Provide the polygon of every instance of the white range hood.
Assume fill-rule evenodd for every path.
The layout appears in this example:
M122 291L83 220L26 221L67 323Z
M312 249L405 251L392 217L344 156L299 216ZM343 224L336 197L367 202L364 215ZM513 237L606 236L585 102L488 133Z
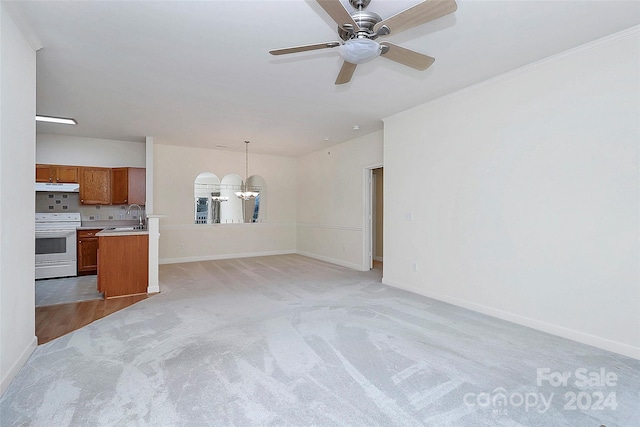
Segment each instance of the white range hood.
M35 191L38 192L79 192L79 184L75 183L41 183L35 182Z

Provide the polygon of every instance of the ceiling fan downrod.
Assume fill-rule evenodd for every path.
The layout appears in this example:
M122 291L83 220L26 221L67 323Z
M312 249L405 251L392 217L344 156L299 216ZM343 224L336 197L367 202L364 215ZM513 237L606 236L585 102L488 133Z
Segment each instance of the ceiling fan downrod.
M369 4L371 0L349 0L350 3L353 8L357 10L362 10L366 8Z
M379 28L378 31L374 31L374 26L383 20L377 13L363 10L369 5L371 0L349 0L350 4L356 10L350 14L354 22L358 25L359 30L355 32L351 25L347 24L338 27L338 33L340 37L344 41L355 38L365 38L374 40L380 36L388 35L390 33L390 29L385 25Z

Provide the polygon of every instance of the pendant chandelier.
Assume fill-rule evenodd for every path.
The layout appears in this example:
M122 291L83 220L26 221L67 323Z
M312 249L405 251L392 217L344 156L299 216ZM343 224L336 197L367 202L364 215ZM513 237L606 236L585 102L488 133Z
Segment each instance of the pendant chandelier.
M259 192L249 191L248 190L247 182L249 177L248 172L248 145L251 141L245 140L245 180L242 186L242 191L236 192L235 191L235 195L241 199L245 200L249 200L254 198L259 195Z

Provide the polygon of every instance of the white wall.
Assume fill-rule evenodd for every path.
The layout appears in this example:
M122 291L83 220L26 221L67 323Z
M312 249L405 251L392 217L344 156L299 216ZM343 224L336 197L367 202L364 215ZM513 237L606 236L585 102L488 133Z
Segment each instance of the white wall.
M297 251L302 254L360 270L368 270L369 266L365 255L365 189L365 167L382 165L383 155L383 132L376 132L298 158L298 191L297 198L298 208Z
M35 237L33 215L35 204L33 193L35 146L35 123L36 55L7 12L3 3L0 8L0 224L0 395L5 390L36 346L34 314L35 310L34 271Z
M38 133L36 139L36 163L106 167L145 167L146 161L145 143L102 139Z
M161 144L156 141L154 147L154 212L167 216L160 221L160 263L182 262L295 252L296 246L296 158L255 154L249 153L249 175L261 175L266 180L266 222L253 224L194 224L194 180L201 172L210 172L220 177L233 173L245 177L245 152L183 147Z
M385 283L640 359L639 199L640 87L639 30L635 29L622 33L385 119L385 234L384 279Z

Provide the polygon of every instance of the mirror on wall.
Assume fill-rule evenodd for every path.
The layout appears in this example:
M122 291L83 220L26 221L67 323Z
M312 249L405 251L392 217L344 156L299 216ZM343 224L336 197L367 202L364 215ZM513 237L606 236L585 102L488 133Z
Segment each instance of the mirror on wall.
M216 175L208 172L205 172L198 175L194 181L195 217L195 224L212 224L216 215L212 211L212 194L219 194L220 190L220 180ZM219 223L219 209L217 215Z
M236 174L228 174L220 180L214 173L204 172L197 176L194 182L194 224L225 224L266 222L266 183L264 179L257 175L249 177L246 189L244 189L242 178ZM256 196L245 200L235 194L244 191L256 192Z
M246 191L257 193L255 197L244 201L244 221L250 223L265 222L266 212L266 184L263 178L257 175L253 175L247 179L247 186Z

